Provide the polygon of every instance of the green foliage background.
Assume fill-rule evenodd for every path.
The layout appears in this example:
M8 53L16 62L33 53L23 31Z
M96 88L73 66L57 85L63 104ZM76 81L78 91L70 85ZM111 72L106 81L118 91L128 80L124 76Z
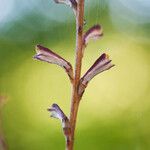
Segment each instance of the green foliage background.
M0 94L8 96L8 101L2 112L2 124L4 133L10 150L45 150L49 149L64 150L64 139L62 134L60 122L49 118L49 114L46 109L54 102L59 104L67 114L69 114L71 87L68 78L62 69L56 66L33 60L32 57L35 53L34 49L35 45L39 43L50 48L74 64L75 30L75 22L71 10L63 5L59 6L47 0L44 2L38 0L36 5L26 14L13 20L0 28ZM125 23L118 23L116 28L112 19L111 20L112 13L109 8L109 1L103 1L107 3L105 4L101 1L95 0L94 4L90 6L86 3L86 12L85 19L88 21L85 27L86 31L93 24L99 23L103 26L104 32L104 37L96 42L90 42L85 52L83 63L82 75L88 69L99 56L103 52L108 53L116 66L112 69L99 75L93 79L89 85L81 102L78 117L76 135L75 149L80 150L86 149L103 150L149 150L150 148L150 64L150 59L149 28L150 22L139 23L133 20L138 16L134 15L132 22L126 18L120 17ZM124 12L120 10L115 20L119 20L119 15L128 14L128 11ZM53 12L46 12L48 7ZM56 17L48 18L49 14ZM40 12L44 12L47 16L46 17ZM60 17L62 12L64 12L62 18ZM102 3L104 7L100 7Z

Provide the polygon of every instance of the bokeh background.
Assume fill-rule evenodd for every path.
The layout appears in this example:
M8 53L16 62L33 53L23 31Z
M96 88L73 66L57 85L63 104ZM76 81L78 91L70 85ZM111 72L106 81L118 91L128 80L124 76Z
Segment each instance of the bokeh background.
M108 53L116 66L110 70L99 75L91 81L82 99L79 111L77 124L75 150L81 150L85 149L90 150L150 150L150 44L149 40L150 36L150 0L142 0L85 0L85 18L87 22L84 29L86 30L93 25L98 23L103 26L104 34L103 38L97 41L91 41L85 51L83 63L82 75L88 69L99 56L103 52ZM51 0L0 0L0 95L7 97L7 102L1 111L1 124L9 150L63 150L65 144L59 120L50 119L47 109L53 102L58 103L68 115L69 114L71 90L71 87L67 76L61 68L46 63L33 60L32 57L35 53L34 49L36 44L41 44L53 50L74 64L75 40L75 21L73 13L71 9L64 5L57 5Z

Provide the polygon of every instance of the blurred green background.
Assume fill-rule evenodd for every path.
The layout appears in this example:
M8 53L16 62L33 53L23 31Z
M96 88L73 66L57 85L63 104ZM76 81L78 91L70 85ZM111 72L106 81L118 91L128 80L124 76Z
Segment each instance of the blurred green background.
M75 150L81 150L85 149L90 150L150 150L150 44L149 40L150 36L150 0L110 0L85 0L85 18L87 22L84 29L86 30L93 25L98 23L102 25L104 30L104 35L102 39L90 42L85 52L83 63L82 75L104 51L108 53L116 66L110 70L99 75L92 80L87 88L80 105L77 124ZM65 144L59 120L50 119L47 109L54 102L60 105L67 114L69 114L71 90L71 87L67 76L61 68L46 63L33 60L32 57L35 53L34 48L36 44L41 44L53 50L74 64L75 40L75 22L72 10L64 5L57 5L51 0L5 0L0 0L0 95L7 95L7 103L3 109L1 121L6 140L10 150L63 150Z

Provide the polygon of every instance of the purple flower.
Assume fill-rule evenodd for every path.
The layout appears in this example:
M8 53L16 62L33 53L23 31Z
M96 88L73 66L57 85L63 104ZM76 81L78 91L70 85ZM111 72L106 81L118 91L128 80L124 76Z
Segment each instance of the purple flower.
M62 120L66 120L68 118L66 116L61 109L57 104L53 104L50 109L49 107L48 110L48 111L52 112L51 113L50 117L56 118L62 121Z
M51 113L50 117L56 118L60 120L61 121L64 134L66 137L68 139L70 135L71 131L70 123L68 118L67 117L61 109L57 104L53 104L50 109L49 107L48 110L48 111L52 112Z
M100 25L95 25L89 29L84 35L83 40L84 45L86 46L91 39L96 39L100 38L103 34L103 33L102 29Z
M71 81L73 78L73 72L71 64L63 58L57 54L47 48L44 47L40 45L37 45L36 48L36 52L37 54L33 57L36 59L50 63L59 65L60 66L63 68L64 68L68 75Z
M98 74L109 69L115 65L113 64L111 64L111 60L110 60L108 55L104 53L95 61L95 62L85 74L80 80L79 90L79 94L82 95L84 91L84 90L91 79Z

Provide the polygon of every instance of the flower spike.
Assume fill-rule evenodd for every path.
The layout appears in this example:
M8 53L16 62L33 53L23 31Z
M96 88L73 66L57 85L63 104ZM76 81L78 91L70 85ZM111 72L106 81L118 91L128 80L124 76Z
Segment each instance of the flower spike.
M71 7L71 9L72 7L74 12L76 15L77 7L77 1L75 0L54 0L56 3L65 4Z
M113 64L111 64L111 60L110 60L108 55L104 53L95 61L95 62L85 74L80 80L79 91L79 95L82 95L87 85L92 78L98 74L111 68L115 65Z
M86 46L88 43L90 39L96 39L100 38L103 34L103 33L102 29L100 25L95 25L89 29L84 35L83 40L84 45Z
M63 131L66 138L66 140L70 140L70 136L71 132L70 122L68 118L57 104L53 104L50 109L49 107L48 110L48 111L52 112L51 113L50 117L56 118L60 120L62 124Z
M73 77L73 72L71 64L63 58L47 48L44 47L40 45L37 45L36 48L36 52L37 54L33 57L36 59L50 63L59 65L60 66L63 68L64 68L68 75L72 83Z

